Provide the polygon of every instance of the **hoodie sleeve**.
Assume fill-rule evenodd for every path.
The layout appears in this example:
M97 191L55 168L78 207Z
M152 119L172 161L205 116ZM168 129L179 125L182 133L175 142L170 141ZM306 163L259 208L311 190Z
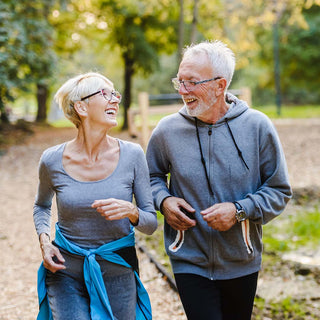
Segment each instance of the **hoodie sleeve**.
M261 185L254 193L248 193L244 199L238 201L245 210L251 221L260 224L265 224L280 214L284 209L287 203L290 199L292 195L292 191L289 182L289 177L284 153L276 130L269 118L260 129L259 137L260 143L258 156Z
M167 152L166 151L165 143L162 132L160 127L158 126L153 132L148 145L146 155L149 168L151 187L155 206L157 210L160 210L160 207L163 200L171 195L168 189L168 185L167 181L170 168L170 164L166 156Z

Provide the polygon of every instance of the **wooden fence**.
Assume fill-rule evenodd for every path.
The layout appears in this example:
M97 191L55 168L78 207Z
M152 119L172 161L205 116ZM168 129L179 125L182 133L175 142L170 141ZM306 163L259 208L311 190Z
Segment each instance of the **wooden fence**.
M177 104L163 104L154 106L150 106L150 100L154 100L155 96L151 96L146 92L140 92L138 96L138 101L139 109L129 109L127 114L128 118L128 128L130 136L138 136L138 131L135 120L136 116L139 115L141 119L141 144L144 149L146 148L150 135L150 125L149 116L154 115L169 114L177 112L183 105L182 102ZM250 88L241 88L227 91L238 97L238 98L247 102L250 107L251 105L251 92ZM155 100L160 100L161 100L161 94L155 98L160 98Z

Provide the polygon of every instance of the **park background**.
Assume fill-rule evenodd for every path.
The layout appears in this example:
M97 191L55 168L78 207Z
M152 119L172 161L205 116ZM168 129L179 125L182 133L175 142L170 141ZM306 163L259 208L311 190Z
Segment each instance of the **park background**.
M294 198L290 206L279 219L264 227L265 256L259 294L255 304L255 319L319 319L320 301L320 219L319 208L320 166L319 162L320 122L320 52L320 0L209 0L143 0L80 0L76 1L60 0L3 0L0 4L0 216L0 242L3 261L1 267L0 320L34 319L36 312L35 276L41 257L32 223L32 204L36 190L38 160L44 148L71 138L74 132L67 121L63 120L52 100L55 91L71 76L90 71L98 71L110 78L123 96L118 127L112 134L140 143L141 118L137 117L137 138L128 134L128 110L139 109L139 92L146 92L154 97L174 94L170 79L176 76L183 47L193 42L218 39L227 43L236 54L237 64L231 90L250 88L252 105L271 117L279 133L287 157L290 177L294 190ZM149 248L162 264L170 269L162 245L162 221L159 215L160 228L154 236L138 239ZM177 313L164 315L159 311L167 309L160 303L155 319L184 319ZM149 119L151 128L165 113ZM157 299L166 294L157 292Z

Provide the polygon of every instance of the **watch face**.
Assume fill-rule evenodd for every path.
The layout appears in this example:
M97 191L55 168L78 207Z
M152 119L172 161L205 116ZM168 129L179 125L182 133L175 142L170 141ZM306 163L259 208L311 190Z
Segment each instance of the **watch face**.
M237 220L240 222L240 221L244 221L246 219L246 215L244 211L245 210L240 209L242 210L237 210L236 215Z

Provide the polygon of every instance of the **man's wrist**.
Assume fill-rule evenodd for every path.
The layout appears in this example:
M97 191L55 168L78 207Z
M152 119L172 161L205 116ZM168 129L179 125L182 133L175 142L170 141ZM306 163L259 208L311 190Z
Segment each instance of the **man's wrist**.
M232 203L234 204L236 208L235 217L238 223L239 221L239 223L247 219L247 217L246 213L243 208L239 203L235 201L235 202Z
M171 194L170 196L166 196L161 202L160 207L159 205L160 211L163 215L163 204L166 199L172 197Z

